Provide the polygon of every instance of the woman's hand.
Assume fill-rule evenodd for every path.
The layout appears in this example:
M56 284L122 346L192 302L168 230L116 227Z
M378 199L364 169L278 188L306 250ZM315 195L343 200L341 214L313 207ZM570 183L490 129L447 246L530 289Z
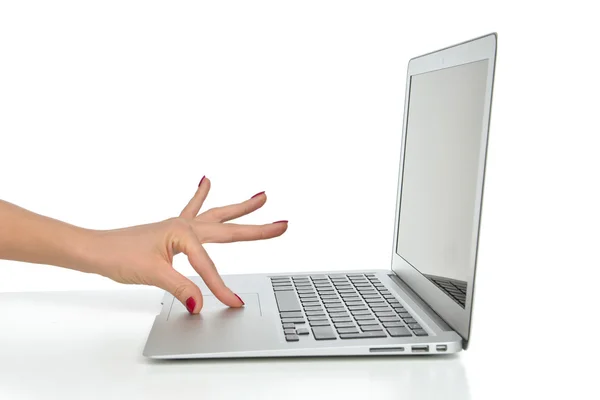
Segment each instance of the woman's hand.
M93 231L95 239L91 241L93 248L92 271L122 283L152 285L166 290L184 304L190 313L199 313L203 305L202 294L198 286L175 270L172 265L173 257L179 253L185 253L190 263L216 297L223 303L231 307L240 307L244 305L243 301L225 285L213 262L202 245L206 243L225 243L268 239L282 235L287 229L287 220L264 225L240 225L227 222L248 214L262 207L266 201L266 195L262 192L241 203L210 209L198 215L210 189L210 181L203 177L194 196L178 217L156 223L109 231Z

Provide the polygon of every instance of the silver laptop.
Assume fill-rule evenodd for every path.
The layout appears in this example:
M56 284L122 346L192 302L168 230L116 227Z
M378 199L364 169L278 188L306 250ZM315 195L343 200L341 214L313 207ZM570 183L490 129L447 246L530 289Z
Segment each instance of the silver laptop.
M227 308L213 296L207 295L200 315L190 315L182 304L168 293L164 296L162 310L156 317L144 350L144 356L161 359L308 356L441 354L458 352L468 347L474 292L474 285L495 64L497 35L492 34L411 59L408 65L400 162L391 268L331 272L231 275L223 277L227 286L242 297L246 307L235 309ZM204 293L211 293L199 277L191 277Z

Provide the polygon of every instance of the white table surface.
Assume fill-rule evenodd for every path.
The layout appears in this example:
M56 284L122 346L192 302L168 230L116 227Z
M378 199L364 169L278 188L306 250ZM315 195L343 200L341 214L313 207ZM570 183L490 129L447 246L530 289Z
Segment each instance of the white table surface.
M481 329L488 337L473 343L471 348L459 355L436 357L427 356L240 360L198 361L154 361L143 358L141 353L154 317L160 307L161 291L149 287L111 291L0 293L0 399L110 399L115 398L174 399L274 399L327 398L346 399L399 398L422 399L523 398L566 395L570 398L598 398L594 384L600 370L589 352L556 352L550 355L552 340L533 342L534 337L525 333L522 337L493 329ZM507 321L502 317L498 322L498 328ZM556 336L559 332L553 325L552 332Z

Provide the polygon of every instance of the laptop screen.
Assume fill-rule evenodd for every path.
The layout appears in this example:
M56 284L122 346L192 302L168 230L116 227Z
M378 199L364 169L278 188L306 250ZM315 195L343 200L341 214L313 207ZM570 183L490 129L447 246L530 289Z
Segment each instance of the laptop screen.
M489 59L411 76L410 81L404 161L398 227L397 254L430 281L443 293L464 309L474 276L477 229L476 221L479 217L476 206L480 165L480 152L484 119Z

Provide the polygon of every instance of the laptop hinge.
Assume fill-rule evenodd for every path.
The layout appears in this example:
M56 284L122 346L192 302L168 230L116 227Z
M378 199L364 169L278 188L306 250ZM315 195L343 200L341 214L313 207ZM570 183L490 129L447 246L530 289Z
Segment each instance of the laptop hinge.
M420 306L441 329L445 331L456 331L450 327L441 316L440 316L415 292L399 277L394 273L388 275L392 281L398 285L411 299ZM466 348L467 344L463 337L463 348Z

